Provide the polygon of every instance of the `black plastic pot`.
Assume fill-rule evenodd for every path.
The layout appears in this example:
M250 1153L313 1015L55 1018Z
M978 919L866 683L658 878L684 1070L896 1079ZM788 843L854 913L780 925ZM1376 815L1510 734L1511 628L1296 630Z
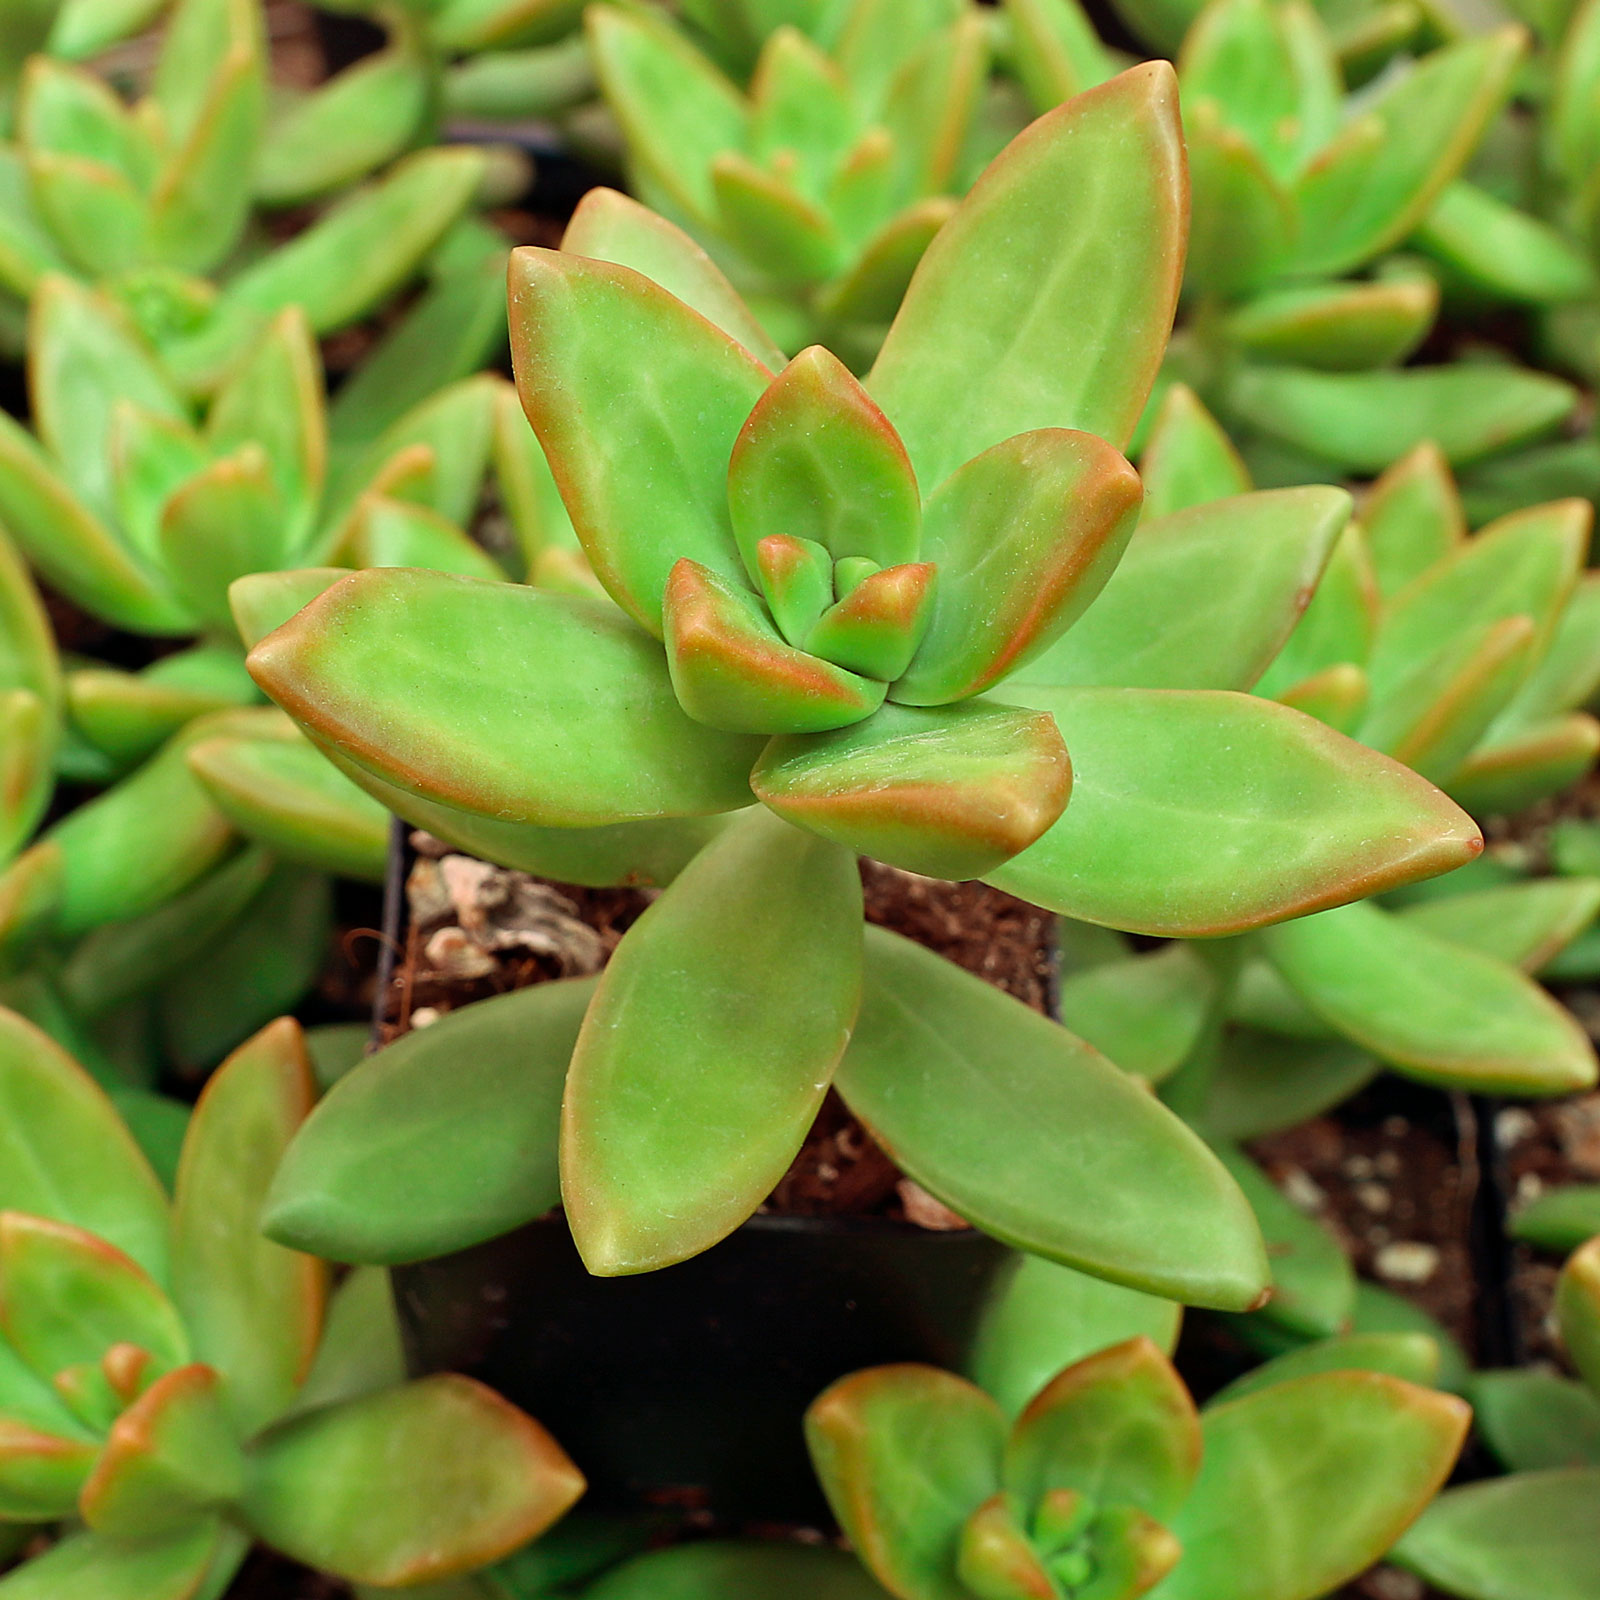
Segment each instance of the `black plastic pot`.
M732 1522L816 1523L827 1515L804 1450L801 1421L806 1406L833 1380L854 1369L887 1362L922 1361L959 1369L969 1349L984 1298L1012 1252L976 1230L940 1234L889 1220L756 1217L707 1253L677 1266L630 1278L591 1278L576 1253L564 1217L556 1214L472 1250L396 1270L395 1293L414 1371L465 1370L499 1390L548 1426L590 1479L590 1503L613 1507L675 1503Z

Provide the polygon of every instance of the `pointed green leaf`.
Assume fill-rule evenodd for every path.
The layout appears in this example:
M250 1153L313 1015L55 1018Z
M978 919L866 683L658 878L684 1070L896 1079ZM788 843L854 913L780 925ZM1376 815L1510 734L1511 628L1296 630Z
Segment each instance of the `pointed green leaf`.
M1572 412L1575 391L1556 378L1510 366L1464 363L1455 365L1353 373L1322 372L1296 367L1243 366L1229 384L1227 402L1232 414L1271 437L1358 473L1378 473L1402 452L1433 438L1452 464L1463 465L1550 434Z
M562 1193L575 1241L591 1272L614 1275L650 1270L704 1251L747 1218L782 1177L810 1126L850 1034L861 993L859 881L853 857L756 809L697 857L631 929L604 973L573 1052L562 1113Z
M330 589L254 649L249 662L256 680L318 738L405 791L493 819L569 827L733 809L748 800L747 772L760 745L750 739L712 732L678 709L664 659L656 645L606 603L441 574L390 569L355 574ZM557 735L576 726L585 730L580 744ZM499 642L518 641L510 655Z
M1033 847L987 876L997 886L1070 916L1140 932L1188 936L1241 931L1438 874L1471 858L1482 847L1476 827L1436 789L1394 762L1289 709L1245 695L1130 689L1058 689L1014 684L1018 699L1052 713L1074 758L1074 796L1064 815Z
M865 557L884 567L918 560L921 516L917 481L901 441L881 411L839 360L820 346L811 346L791 361L763 393L739 431L728 466L728 505L746 569L753 578L758 569L757 546L769 534L809 538L825 546L834 558Z
M1193 213L1186 265L1187 279L1203 293L1231 298L1256 290L1276 275L1293 242L1297 221L1291 196L1271 174L1258 151L1236 130L1222 125L1214 104L1203 103L1186 118L1193 193Z
M507 574L489 553L453 522L428 507L371 493L363 496L351 514L348 533L335 555L356 567L401 567L422 568L482 579L503 580Z
M982 16L967 9L950 8L957 11L949 25L930 35L905 57L888 83L877 118L890 134L897 154L896 189L908 199L921 199L952 187L985 82L989 32Z
M767 385L767 371L734 339L631 269L542 250L515 251L511 269L511 321L519 390L594 569L615 600L648 630L659 635L661 599L669 572L677 559L690 557L726 577L742 575L728 519L726 480L730 452L747 416ZM656 377L642 390L636 376L648 368Z
M1026 90L1036 114L1044 114L1073 95L1098 85L1113 74L1111 57L1077 0L1005 0L1004 9L1011 22L1013 65Z
M185 1332L173 1304L141 1267L109 1243L70 1224L9 1211L0 1214L0 1323L9 1342L36 1373L47 1379L77 1364L96 1365L113 1345L130 1344L149 1354L154 1374L165 1372L189 1359Z
M1303 230L1295 259L1298 271L1331 275L1347 271L1401 240L1427 212L1443 187L1456 177L1509 90L1512 74L1526 47L1526 35L1519 27L1508 27L1434 51L1394 81L1365 108L1363 119L1377 131L1371 143L1340 141L1325 147L1300 178L1297 195Z
M1216 980L1204 960L1185 944L1172 944L1161 950L1108 962L1069 975L1061 981L1057 1010L1061 1021L1126 1071L1158 1084L1178 1068L1195 1046L1218 998Z
M1205 1076L1199 1104L1190 1102L1184 1076L1174 1080L1171 1095L1191 1123L1216 1139L1246 1140L1297 1125L1349 1099L1381 1070L1376 1058L1339 1040L1291 1039L1270 1031L1234 1024L1227 1029Z
M1184 1550L1183 1561L1164 1587L1163 1600L1306 1600L1327 1593L1375 1562L1437 1490L1451 1469L1466 1433L1470 1411L1461 1401L1379 1373L1335 1372L1298 1378L1208 1410L1203 1414L1204 1457L1195 1489L1171 1525Z
M1299 1210L1253 1160L1235 1147L1218 1144L1217 1155L1249 1201L1264 1236L1272 1269L1272 1296L1260 1313L1261 1318L1305 1338L1325 1338L1347 1328L1354 1306L1357 1279L1341 1245L1324 1224Z
M1455 895L1444 895L1401 910L1402 918L1415 926L1535 973L1590 925L1600 911L1600 880L1589 878L1556 878L1517 883Z
M244 1486L244 1460L224 1406L219 1374L208 1366L197 1364L174 1370L154 1383L114 1422L105 1447L83 1491L79 1509L86 1523L97 1533L135 1542L188 1528L207 1511L227 1506Z
M1119 1283L1193 1303L1245 1308L1257 1303L1267 1280L1266 1263L1250 1208L1209 1151L1140 1086L1073 1035L985 983L897 936L869 928L867 988L860 1019L838 1074L838 1087L853 1110L915 1180L983 1229L1030 1251ZM965 1108L958 1127L947 1114L953 1103ZM1100 1203L1112 1191L1119 1197L1115 1208Z
M1295 143L1302 130L1298 89L1281 10L1260 0L1215 0L1203 9L1186 36L1177 66L1187 112L1210 100L1227 126L1241 134L1280 179L1290 176L1296 163Z
M1170 329L1182 259L1183 182L1175 80L1165 63L1148 63L1087 92L1036 123L997 160L928 249L867 384L905 440L920 481L931 490L962 463L1013 434L1043 427L1076 428L1124 446L1145 403Z
M472 1379L448 1373L347 1401L293 1418L254 1443L244 1509L248 1524L273 1547L339 1577L386 1587L421 1583L474 1569L526 1543L563 1515L584 1490L583 1476L538 1423Z
M1396 363L1408 356L1428 333L1438 309L1439 289L1430 278L1419 276L1376 281L1276 289L1260 295L1228 314L1224 326L1228 337L1258 359L1336 371L1360 371Z
M1379 586L1385 596L1390 596L1456 550L1466 540L1467 528L1456 485L1447 460L1432 441L1421 443L1383 472L1361 505L1361 517Z
M308 1120L286 1154L263 1217L271 1237L335 1260L394 1262L431 1258L495 1237L551 1209L561 1200L556 1165L559 1110L567 1065L594 988L594 979L542 983L449 1013L431 1026L408 1034L347 1074Z
M1600 725L1593 716L1578 714L1541 723L1522 733L1493 744L1484 744L1449 778L1452 795L1479 815L1514 814L1546 798L1571 788L1593 765L1600 752Z
M867 576L825 612L806 633L805 648L831 662L885 683L901 679L928 632L934 610L937 570L932 563L911 563L882 569Z
M769 171L734 150L717 154L711 168L713 192L722 231L764 278L789 291L802 291L831 277L844 262L844 245L830 216L820 206L804 196L784 177Z
M1348 495L1336 488L1310 487L1252 493L1141 521L1100 597L1076 626L1018 675L1029 684L1092 685L1170 689L1246 689L1253 684L1283 648L1319 579L1351 508Z
M1488 743L1497 743L1590 701L1600 687L1600 574L1586 573L1579 581L1549 637L1548 647L1490 730Z
M1403 1566L1465 1600L1588 1600L1600 1583L1600 1467L1526 1473L1452 1489L1433 1503L1401 1541L1393 1556Z
M77 1511L77 1497L99 1454L98 1444L42 1431L9 1415L0 1422L0 1513L9 1522L41 1522L73 1517Z
M266 846L281 858L371 882L382 882L387 856L389 813L342 774L304 740L285 741L231 737L201 741L188 751L187 762L225 816L246 836Z
M664 19L637 9L598 5L588 9L585 20L596 70L603 92L626 137L631 158L642 174L700 222L710 222L717 214L709 180L712 162L719 152L744 147L749 114L739 90L677 30Z
M1027 1505L1036 1506L1048 1490L1075 1489L1102 1506L1133 1505L1159 1521L1170 1521L1186 1499L1200 1466L1201 1436L1193 1400L1170 1362L1152 1342L1140 1336L1090 1355L1057 1375L1019 1416L1006 1447L1003 1471L1004 1485Z
M1548 1191L1519 1207L1512 1218L1511 1230L1514 1235L1547 1250L1563 1253L1574 1249L1600 1231L1600 1185L1581 1185L1575 1184Z
M741 585L685 557L673 567L663 599L662 623L672 684L683 711L705 726L736 734L812 734L861 722L882 704L885 687L787 643L773 626L754 595Z
M989 449L956 471L930 498L924 512L922 555L938 568L933 614L927 634L907 674L894 686L894 699L907 704L942 704L982 692L1048 649L1101 593L1132 535L1142 496L1138 477L1121 455L1093 435L1054 429L1021 434Z
M236 580L229 590L230 609L242 643L248 651L268 634L284 624L306 605L348 573L345 568L319 567L280 572L258 573Z
M774 372L783 368L785 357L708 254L692 238L670 222L614 189L601 186L588 190L574 212L562 240L563 251L631 268L643 274L737 340L755 359Z
M226 1382L220 1400L241 1437L248 1437L287 1408L310 1365L321 1331L326 1272L321 1263L262 1238L259 1213L281 1156L314 1102L315 1088L299 1025L284 1017L236 1050L210 1080L196 1107L185 1142L176 1186L173 1256L174 1295L189 1332L195 1356L217 1370Z
M820 290L815 299L817 313L826 325L865 324L877 331L886 327L899 309L915 271L930 244L957 209L957 201L941 196L924 199L894 214L866 239L852 264L831 284ZM867 145L875 131L870 129L862 144Z
M120 1248L159 1278L166 1274L168 1218L162 1187L102 1091L65 1052L36 1027L12 1012L0 1011L0 1168L0 1209L43 1215L82 1227Z
M1513 1093L1561 1093L1593 1085L1596 1075L1595 1053L1573 1018L1542 990L1514 968L1369 904L1352 906L1285 924L1261 934L1262 948L1283 977L1312 1008L1348 1038L1422 1079L1477 1090L1501 1089Z
M1443 190L1413 236L1414 242L1432 258L1443 263L1454 277L1500 300L1533 305L1560 304L1593 296L1596 287L1594 267L1557 229L1469 182L1456 181Z
M770 743L751 774L751 787L765 805L798 826L909 871L950 878L972 878L990 870L1036 841L1062 814L1073 782L1069 756L1049 717L994 703L973 701L947 707L919 708L888 705L866 720L832 733L780 737Z
M1032 1255L1020 1255L986 1300L967 1364L968 1375L997 1400L1008 1416L1015 1416L1061 1369L1123 1340L1142 1336L1170 1355L1177 1339L1183 1308L1176 1302L1147 1295Z
M1357 715L1365 709L1369 688L1365 667L1381 616L1381 600L1361 524L1351 521L1339 535L1316 588L1286 645L1255 685L1257 694L1282 695L1322 674L1337 674L1325 682L1339 699L1349 704Z
M71 1535L0 1579L0 1596L5 1600L194 1600L219 1548L220 1529L213 1518L204 1518L167 1536L133 1544L86 1532Z
M1191 388L1175 382L1163 397L1138 464L1144 487L1143 517L1151 521L1209 502L1246 494L1253 488L1247 470L1227 435Z
M1469 1392L1473 1404L1475 1428L1502 1463L1514 1473L1584 1466L1600 1467L1600 1396L1579 1382L1538 1369L1482 1372L1473 1376Z
M971 1593L956 1577L959 1534L967 1517L998 1490L1006 1425L993 1400L967 1381L932 1367L907 1364L870 1368L838 1381L814 1401L806 1413L805 1429L812 1462L833 1511L861 1559L890 1592L926 1600L963 1600Z

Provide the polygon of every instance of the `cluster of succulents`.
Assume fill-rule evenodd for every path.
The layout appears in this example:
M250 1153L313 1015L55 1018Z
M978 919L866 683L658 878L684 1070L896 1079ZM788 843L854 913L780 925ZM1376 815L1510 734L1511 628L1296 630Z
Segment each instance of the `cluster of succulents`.
M1526 1188L1489 1233L1554 1258L1551 1366L1516 1365L1373 1282L1275 1171L1267 1142L1408 1079L1494 1126L1500 1101L1600 1103L1588 984L1600 976L1600 582L1586 566L1600 478L1600 0L1494 18L1413 0L1120 0L1108 39L1075 0L329 0L325 37L364 28L373 50L310 87L277 82L265 0L15 0L0 4L0 353L16 376L0 424L0 1600L225 1600L272 1551L366 1597L393 1589L463 1600L1318 1600L1386 1560L1461 1600L1592 1600L1600 1590L1600 1184ZM718 1515L714 1489L659 1476L660 1433L738 1414L740 1399L639 1403L623 1470L582 1424L583 1372L614 1339L645 1349L669 1303L729 1291L739 1329L762 1305L739 1245L804 1227L829 1250L866 1239L885 1328L850 1340L759 1447L799 1465L801 1515ZM415 828L448 898L490 874L629 911L568 965L557 948L413 1014L402 846ZM977 885L1049 931L1037 1007L885 919L870 888ZM905 1214L799 1219L781 1198L818 1138L878 1152ZM528 1398L491 1354L532 1301L559 1324L573 1272L614 1312L557 1326L565 1383ZM970 1284L943 1257L935 1311L914 1297L909 1253L938 1238L976 1249ZM379 920L384 961L354 1002L328 975ZM550 201L538 163L585 175L582 196ZM727 1337L720 1301L690 1316L701 1340ZM1187 1307L1209 1359L1177 1350Z

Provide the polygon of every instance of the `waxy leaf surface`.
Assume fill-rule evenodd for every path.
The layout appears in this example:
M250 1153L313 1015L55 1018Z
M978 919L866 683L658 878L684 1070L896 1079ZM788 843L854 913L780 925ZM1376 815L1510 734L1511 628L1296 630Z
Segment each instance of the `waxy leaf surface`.
M1208 1149L1142 1087L1073 1035L982 981L897 936L869 928L867 984L862 1012L836 1081L847 1102L911 1176L959 1213L1006 1241L1097 1276L1190 1303L1245 1309L1257 1302L1267 1282L1267 1265L1250 1208ZM946 1114L953 1103L966 1108L958 1126ZM1112 1190L1121 1198L1113 1210L1102 1203Z
M627 934L602 977L573 1052L562 1113L560 1183L575 1241L590 1271L608 1276L648 1270L704 1251L747 1218L781 1178L809 1129L849 1037L861 996L860 885L854 857L758 808L738 820L686 868Z

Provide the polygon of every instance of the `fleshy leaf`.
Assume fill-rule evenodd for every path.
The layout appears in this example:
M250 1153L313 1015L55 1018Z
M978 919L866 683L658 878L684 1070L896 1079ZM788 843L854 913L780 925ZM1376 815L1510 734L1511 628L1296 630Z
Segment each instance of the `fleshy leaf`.
M1600 910L1600 880L1589 878L1556 878L1514 883L1455 895L1443 895L1400 910L1403 920L1533 973L1537 971L1593 923Z
M1000 1461L1007 1429L999 1409L987 1395L963 1379L931 1367L908 1364L867 1369L836 1382L810 1405L804 1425L812 1462L835 1515L864 1563L891 1592L924 1600L959 1600L969 1592L956 1578L957 1543L963 1523L1000 1488Z
M757 545L767 535L796 535L823 544L835 559L865 557L884 567L918 560L920 514L918 484L903 444L881 411L839 360L820 346L811 346L789 363L760 397L739 432L728 465L728 498L733 527L747 571L753 579L758 572Z
M629 931L606 968L573 1052L561 1116L561 1190L576 1243L591 1273L614 1275L645 1271L694 1255L715 1243L748 1217L783 1176L812 1122L848 1039L861 996L860 887L853 857L756 808L698 856Z
M1164 1588L1162 1600L1307 1600L1335 1588L1376 1561L1446 1479L1465 1437L1470 1411L1462 1401L1377 1373L1338 1372L1299 1378L1208 1410L1202 1416L1204 1455L1196 1487L1171 1524L1185 1554Z
M731 579L743 579L729 521L726 483L729 455L751 409L767 387L769 373L740 343L632 269L542 250L522 249L513 252L510 279L512 343L519 391L593 569L614 599L648 631L660 636L662 594L675 561L688 557Z
M0 1214L0 1323L9 1342L35 1371L46 1378L78 1365L96 1365L113 1345L128 1343L150 1353L154 1372L164 1372L188 1359L186 1336L171 1301L139 1266L105 1241L68 1224L8 1211Z
M1234 1400L1292 1379L1334 1371L1377 1371L1422 1387L1437 1386L1441 1364L1439 1343L1422 1331L1347 1333L1302 1345L1251 1370L1219 1391L1212 1403Z
M819 618L806 637L806 649L832 662L877 680L891 683L902 676L928 630L935 603L937 570L931 563L910 563L882 569L868 576Z
M930 498L924 512L923 557L938 568L932 622L910 669L894 688L894 698L906 704L942 704L979 693L1021 668L1060 637L1102 591L1133 531L1142 496L1138 476L1119 454L1093 435L1053 429L1018 435L995 446L958 469Z
M333 1260L390 1263L431 1258L492 1238L550 1210L561 1200L556 1162L560 1104L567 1066L594 989L594 979L544 982L449 1013L428 1028L411 1032L347 1074L309 1118L285 1155L263 1216L270 1237Z
M1037 844L987 876L997 886L1075 918L1150 934L1191 936L1242 931L1435 875L1474 857L1482 839L1469 819L1425 780L1307 717L1255 697L1203 691L1065 689L1013 684L1018 699L1053 714L1074 756L1073 803Z
M765 1600L879 1600L883 1592L853 1556L830 1548L788 1543L716 1540L660 1549L612 1568L585 1590L586 1600L743 1600L758 1594Z
M967 1371L1011 1416L1021 1411L1047 1381L1069 1365L1123 1340L1142 1336L1170 1355L1177 1339L1183 1309L1176 1302L1144 1294L1032 1255L1019 1255L1008 1271L1008 1276L987 1298L967 1363Z
M1033 844L1062 814L1072 786L1072 768L1059 734L1048 717L987 701L932 708L887 705L871 718L833 733L774 738L751 773L751 787L764 804L797 826L910 871L954 879L976 878Z
M1158 1084L1180 1066L1198 1042L1218 999L1218 986L1209 966L1189 944L1173 943L1161 949L1099 964L1067 976L1061 982L1057 1010L1061 1021L1127 1071Z
M1510 1370L1475 1373L1468 1391L1474 1407L1474 1426L1492 1451L1510 1471L1524 1472L1583 1466L1600 1467L1600 1397L1581 1383L1546 1370Z
M1229 314L1224 327L1230 340L1262 361L1278 361L1330 371L1361 371L1402 361L1425 338L1438 312L1439 290L1430 278L1421 276L1270 290Z
M102 1090L53 1040L14 1012L0 1013L0 1209L49 1216L85 1229L119 1247L158 1279L166 1275L168 1212L162 1187Z
M1379 586L1385 596L1392 595L1461 545L1468 536L1465 519L1449 463L1434 442L1423 442L1384 471L1361 506L1361 517Z
M225 1411L218 1373L206 1365L194 1364L172 1371L145 1390L111 1427L103 1452L83 1490L80 1507L85 1522L97 1533L138 1543L151 1536L177 1533L213 1509L221 1509L236 1497L244 1485L244 1461Z
M1592 1086L1597 1075L1594 1051L1573 1018L1532 981L1504 963L1447 940L1414 923L1370 905L1349 905L1313 918L1286 923L1261 935L1262 949L1299 995L1345 1036L1413 1075L1452 1086L1517 1093L1563 1093Z
M32 1522L69 1518L76 1514L78 1495L98 1456L98 1443L44 1431L24 1421L9 1416L0 1421L0 1513L9 1521Z
M779 629L791 645L801 646L820 616L834 601L834 563L826 547L810 539L774 533L759 541L756 552L759 582L767 607Z
M172 1534L132 1545L89 1532L72 1534L0 1579L0 1596L5 1600L193 1600L216 1558L223 1535L215 1519L205 1518Z
M1518 1208L1512 1219L1511 1230L1515 1237L1529 1241L1545 1249L1564 1253L1574 1249L1600 1231L1600 1184L1574 1184L1547 1191Z
M867 384L905 440L920 481L931 490L963 462L1016 433L1047 427L1079 429L1125 446L1153 384L1175 308L1183 252L1184 182L1175 80L1168 64L1152 61L1079 96L1034 124L997 159L928 248Z
M390 1587L441 1579L493 1561L535 1537L564 1514L584 1490L584 1478L541 1426L487 1388L462 1376L447 1373L312 1411L275 1428L253 1445L244 1509L249 1525L268 1543L303 1562L348 1580Z
M1149 1339L1135 1338L1088 1356L1059 1374L1030 1403L1018 1419L1007 1445L1003 1471L1005 1486L1032 1507L1048 1490L1066 1488L1080 1491L1101 1505L1133 1505L1159 1521L1171 1521L1187 1496L1200 1465L1201 1437L1193 1400L1169 1361Z
M1307 487L1254 493L1211 502L1141 522L1098 601L1058 643L1018 674L1028 683L1186 689L1247 689L1259 678L1287 641L1324 569L1351 507L1348 495L1334 488Z
M321 1329L326 1287L323 1263L265 1240L260 1233L260 1213L279 1161L315 1099L315 1088L299 1025L284 1017L238 1048L209 1081L195 1109L184 1144L176 1188L173 1258L174 1299L182 1312L196 1358L216 1369L225 1381L221 1404L241 1436L247 1437L283 1412L309 1368Z
M1393 1552L1393 1559L1423 1578L1469 1600L1586 1600L1600 1587L1600 1540L1595 1537L1594 1508L1600 1501L1600 1467L1525 1473L1451 1489L1430 1506Z
M700 724L732 734L802 734L822 732L860 722L881 705L885 687L787 643L763 613L754 595L733 581L686 557L674 566L664 594L662 617L670 678L680 706Z
M842 1096L906 1172L959 1213L1005 1241L1097 1276L1190 1303L1245 1309L1258 1303L1267 1281L1267 1264L1250 1208L1208 1149L1132 1079L1065 1030L978 979L895 935L869 928L867 987L860 1018L836 1079ZM947 1115L952 1103L965 1108L958 1128ZM1113 1188L1120 1200L1114 1209L1099 1202Z
M1190 387L1174 382L1162 399L1140 458L1139 469L1144 488L1143 517L1152 521L1199 505L1248 493L1253 487L1247 470L1228 436Z
M319 740L407 792L495 820L572 827L733 809L748 801L747 773L759 746L754 740L711 731L680 711L659 647L605 602L428 572L388 569L355 574L338 583L255 647L250 656L251 675Z
M1600 1235L1575 1252L1565 1265L1557 1287L1556 1312L1562 1341L1573 1364L1595 1392L1600 1394Z

